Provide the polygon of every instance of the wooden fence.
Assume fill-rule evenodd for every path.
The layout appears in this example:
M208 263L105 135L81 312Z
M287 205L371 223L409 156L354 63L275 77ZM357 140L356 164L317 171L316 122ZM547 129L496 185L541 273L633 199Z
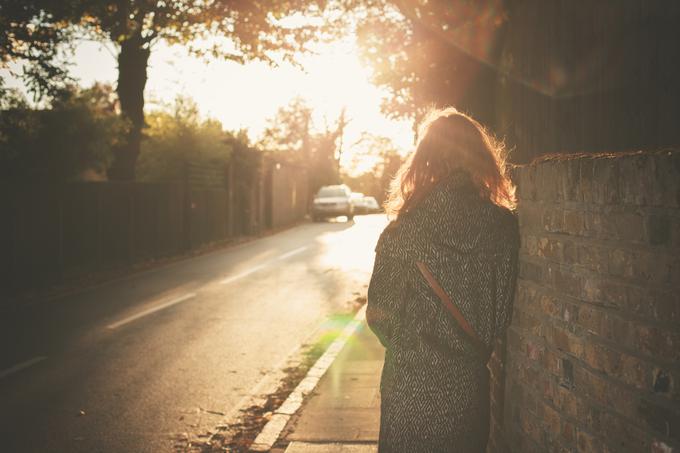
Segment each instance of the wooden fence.
M280 164L275 184L268 183L274 163L263 161L245 185L234 176L241 170L223 166L187 165L184 181L177 183L121 183L117 182L69 183L58 185L29 185L5 184L0 186L0 200L4 213L0 228L0 285L9 294L32 288L55 284L87 272L127 266L143 261L174 255L237 236L260 233L265 227L277 227L294 222L306 214L306 173L298 170L293 172Z

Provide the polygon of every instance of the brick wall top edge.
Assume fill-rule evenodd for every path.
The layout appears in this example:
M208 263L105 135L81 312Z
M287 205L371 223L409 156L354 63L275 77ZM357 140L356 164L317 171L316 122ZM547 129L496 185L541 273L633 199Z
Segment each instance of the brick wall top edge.
M567 162L575 160L620 159L644 156L668 156L673 155L680 156L680 148L668 148L670 149L652 150L642 150L619 152L582 153L552 154L547 154L539 157L527 164L510 164L511 170L520 170L524 168L535 167L545 163L554 163Z

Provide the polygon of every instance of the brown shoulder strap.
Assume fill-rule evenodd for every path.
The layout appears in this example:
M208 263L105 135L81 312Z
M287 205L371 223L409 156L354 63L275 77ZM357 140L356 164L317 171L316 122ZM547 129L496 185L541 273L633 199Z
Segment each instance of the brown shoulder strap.
M473 342L474 345L487 359L490 355L490 351L483 342L445 291L439 284L428 268L426 264L420 261L416 261L416 264L419 270L432 289L447 309L470 338Z

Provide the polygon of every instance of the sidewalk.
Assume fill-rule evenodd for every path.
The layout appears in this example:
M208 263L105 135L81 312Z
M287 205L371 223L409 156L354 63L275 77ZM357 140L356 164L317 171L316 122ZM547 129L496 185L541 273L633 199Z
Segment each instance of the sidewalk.
M384 350L364 321L358 328L320 381L312 394L307 397L303 405L287 424L271 452L276 453L359 453L377 452L377 444L379 429L379 409L380 405L379 384L384 355Z

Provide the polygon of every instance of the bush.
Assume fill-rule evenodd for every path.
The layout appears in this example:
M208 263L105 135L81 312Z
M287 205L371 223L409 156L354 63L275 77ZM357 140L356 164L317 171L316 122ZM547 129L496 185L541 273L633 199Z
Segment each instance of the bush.
M63 93L55 99L50 109L31 109L24 100L15 97L11 102L6 102L0 114L0 180L58 181L82 179L85 172L93 172L103 176L111 160L113 149L124 135L126 126L116 113L115 98L110 87L95 84L92 88L84 90L72 89Z
M182 178L185 164L189 162L210 165L225 165L231 157L235 136L223 130L221 123L215 120L200 120L195 102L186 98L178 98L170 111L157 111L149 113L146 119L147 127L137 166L137 176L140 181L178 181Z

